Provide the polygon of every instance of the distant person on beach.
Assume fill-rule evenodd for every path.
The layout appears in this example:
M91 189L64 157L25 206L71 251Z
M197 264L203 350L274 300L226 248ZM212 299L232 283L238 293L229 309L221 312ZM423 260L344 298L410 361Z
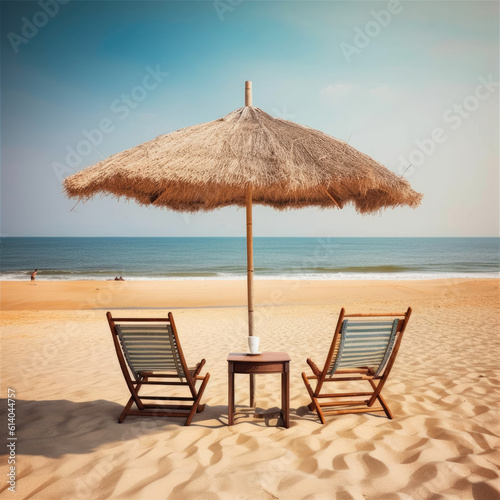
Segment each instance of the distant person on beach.
M33 284L37 284L33 282L35 282L35 278L37 273L37 269L35 269L33 273L31 275L31 283Z
M121 281L125 281L124 278L123 279L121 275L118 280Z

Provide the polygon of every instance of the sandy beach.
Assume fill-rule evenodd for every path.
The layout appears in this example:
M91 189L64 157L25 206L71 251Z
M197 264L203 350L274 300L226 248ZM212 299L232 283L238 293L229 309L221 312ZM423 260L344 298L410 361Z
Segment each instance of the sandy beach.
M500 381L499 354L500 300L498 280L447 280L419 281L256 281L256 328L264 351L287 351L291 357L291 428L278 427L276 417L254 418L248 410L248 382L242 375L236 377L237 420L231 429L227 425L227 353L246 351L246 286L244 281L66 282L1 282L2 425L7 426L6 400L8 387L16 391L16 498L102 499L113 498L155 499L467 499L486 500L500 498ZM329 416L325 426L307 409L308 397L299 374L307 369L307 356L322 364L328 349L339 310L343 306L350 312L404 312L409 305L414 310L393 371L383 393L395 416L394 421L376 414ZM105 318L107 309L119 315L164 316L172 309L187 360L192 364L206 357L206 370L212 374L204 398L206 410L196 416L188 428L178 419L128 417L121 426L116 421L129 395L120 371ZM257 406L262 410L279 407L279 375L257 376ZM7 448L3 445L0 490L7 499Z

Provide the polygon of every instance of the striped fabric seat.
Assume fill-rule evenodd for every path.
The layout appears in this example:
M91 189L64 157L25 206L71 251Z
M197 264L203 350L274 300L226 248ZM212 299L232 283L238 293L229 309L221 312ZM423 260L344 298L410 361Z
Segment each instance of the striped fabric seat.
M176 373L181 379L185 377L180 358L177 344L170 324L161 325L155 324L117 324L116 328L121 345L127 362L136 380L140 380L140 372L153 372Z
M340 335L335 350L336 355L333 356L327 375L333 375L338 369L349 368L356 368L369 367L374 371L376 376L381 373L391 354L395 340L399 318L392 321L374 321L345 319L342 324Z
M302 378L311 399L308 409L316 411L321 423L325 424L325 416L352 413L384 412L390 420L393 416L381 393L392 369L401 344L402 338L412 312L411 306L405 313L386 313L346 314L345 309L341 309L327 356L321 371L310 357L306 360L314 375L307 376L303 371ZM352 390L363 381L366 389L361 391L356 387L355 391L344 392L332 391L324 388L333 384L340 388L340 384L352 384ZM309 380L315 381L316 385L313 390ZM366 382L371 386L367 392ZM381 406L373 405L377 400Z
M191 369L186 362L172 313L162 318L149 318L113 317L109 310L106 314L119 364L130 394L130 397L118 420L120 424L128 416L174 417L185 418L185 425L190 425L194 415L203 411L206 406L200 402L211 374L199 375L206 362L204 358ZM169 393L164 389L176 386L176 390ZM144 394L139 392L149 385L149 390ZM190 389L186 395L181 395L186 389ZM200 388L196 387L197 382L201 382ZM159 387L162 391L153 390Z

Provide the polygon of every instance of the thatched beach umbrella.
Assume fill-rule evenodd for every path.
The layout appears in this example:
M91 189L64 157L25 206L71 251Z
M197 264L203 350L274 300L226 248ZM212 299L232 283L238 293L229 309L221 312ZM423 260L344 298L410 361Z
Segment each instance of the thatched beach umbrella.
M85 200L99 193L106 193L135 199L139 204L164 207L183 212L207 211L231 205L246 206L247 232L247 273L249 336L253 336L253 271L252 204L266 205L280 210L313 206L324 208L341 208L350 203L361 213L376 212L383 208L407 205L413 207L418 206L422 196L411 189L408 182L346 143L314 129L285 120L273 117L252 105L252 83L245 82L245 107L240 108L217 120L185 128L157 138L112 156L65 179L64 188L67 196Z

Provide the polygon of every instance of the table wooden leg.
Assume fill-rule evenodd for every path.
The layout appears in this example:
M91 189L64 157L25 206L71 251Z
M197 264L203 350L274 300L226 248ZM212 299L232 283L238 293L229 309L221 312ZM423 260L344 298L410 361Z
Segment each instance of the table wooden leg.
M234 421L234 372L232 371L232 367L230 364L228 374L228 426L233 425Z
M289 369L287 365L285 365L284 370L282 374L282 407L284 424L285 428L289 428L289 401L290 397L289 388Z
M250 394L250 406L251 408L255 408L256 407L255 396L255 374L250 374L250 388L249 386Z

